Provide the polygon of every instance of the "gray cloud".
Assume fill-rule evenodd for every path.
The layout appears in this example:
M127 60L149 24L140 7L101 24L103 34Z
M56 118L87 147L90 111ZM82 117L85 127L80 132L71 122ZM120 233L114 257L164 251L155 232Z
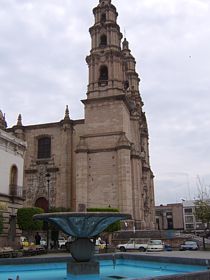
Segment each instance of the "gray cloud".
M132 4L128 5L126 0L112 0L113 4L117 7L119 13L118 22L130 43L130 47L137 62L137 69L141 78L140 88L148 121L150 136L150 150L151 163L155 176L156 199L157 203L175 202L184 196L189 198L196 195L196 176L200 175L207 186L210 178L209 163L210 123L209 96L210 82L209 78L210 70L209 49L210 27L209 13L210 5L209 1L203 0L132 0ZM63 117L65 105L69 104L71 117L75 119L83 117L83 107L80 100L85 98L88 79L88 71L84 57L90 53L90 37L87 29L95 22L91 10L98 4L97 0L82 1L64 0L0 0L0 109L5 112L9 126L14 125L18 114L22 112L24 124L40 123L58 121ZM184 172L189 178L188 182L183 176L177 175ZM168 173L174 174L168 177Z

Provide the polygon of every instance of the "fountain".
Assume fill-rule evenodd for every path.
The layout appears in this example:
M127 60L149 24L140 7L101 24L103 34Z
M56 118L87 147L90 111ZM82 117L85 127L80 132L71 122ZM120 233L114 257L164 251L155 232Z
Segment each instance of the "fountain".
M75 241L73 241L70 247L70 251L73 259L67 265L67 274L69 280L78 279L78 276L87 275L91 275L91 279L99 279L99 262L93 259L95 248L95 244L94 239L103 231L110 225L117 221L131 219L131 214L126 214L114 212L62 212L60 213L49 213L33 215L35 220L43 220L54 224L62 231L69 236L75 237Z

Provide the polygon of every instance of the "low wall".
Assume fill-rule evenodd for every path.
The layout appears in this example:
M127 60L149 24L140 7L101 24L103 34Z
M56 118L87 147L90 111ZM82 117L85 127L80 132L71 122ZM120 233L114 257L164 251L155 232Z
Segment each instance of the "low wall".
M204 272L196 272L183 275L165 276L155 277L155 280L209 280L210 278L210 271L206 271ZM145 280L154 280L154 278L145 278ZM138 280L144 280L144 278L142 278ZM139 279L134 279L137 280Z
M117 231L113 233L113 240L127 240L131 238L140 238L159 239L170 239L176 237L177 237L176 234L177 231L173 230L136 230L135 232L130 230L120 230L122 231Z

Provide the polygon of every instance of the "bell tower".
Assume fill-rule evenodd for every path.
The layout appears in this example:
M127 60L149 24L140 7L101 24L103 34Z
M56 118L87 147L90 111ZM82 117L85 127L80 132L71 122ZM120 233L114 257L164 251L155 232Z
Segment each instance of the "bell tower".
M124 78L123 71L121 46L122 34L120 31L120 27L117 23L117 18L118 14L115 7L111 4L111 0L104 0L100 1L99 5L93 9L93 12L95 20L94 24L89 30L91 38L91 48L90 55L86 59L89 69L89 79L88 90L87 94L88 98L102 97L121 94L123 89L123 84Z
M153 189L152 172L150 168L148 152L148 135L146 129L146 118L142 110L143 104L139 91L139 76L135 70L136 62L130 51L127 39L122 40L123 37L117 22L118 13L115 7L110 0L99 0L99 4L93 9L94 19L94 25L89 29L91 40L91 49L89 54L86 59L89 70L89 77L87 91L87 98L81 101L85 104L85 116L84 131L79 136L79 141L76 150L76 173L75 202L77 211L83 211L87 208L107 207L108 205L121 211L131 214L136 224L138 220L138 228L154 227L154 196Z

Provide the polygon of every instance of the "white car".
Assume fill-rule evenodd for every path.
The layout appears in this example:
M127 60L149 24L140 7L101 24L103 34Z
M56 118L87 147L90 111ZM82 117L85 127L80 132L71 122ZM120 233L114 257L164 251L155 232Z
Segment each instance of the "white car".
M46 248L47 246L47 241L45 239L41 239L40 241L40 245Z
M194 250L194 251L199 249L197 242L193 241L185 241L184 244L181 244L180 249L181 251L188 250Z
M147 251L149 252L153 252L164 251L164 242L163 244L162 240L151 240L148 242Z
M142 240L134 239L130 239L127 243L123 244L119 244L117 245L117 249L118 249L122 252L124 252L128 250L139 250L141 252L145 252L147 249L147 245L148 247L147 243L144 243L140 241Z

